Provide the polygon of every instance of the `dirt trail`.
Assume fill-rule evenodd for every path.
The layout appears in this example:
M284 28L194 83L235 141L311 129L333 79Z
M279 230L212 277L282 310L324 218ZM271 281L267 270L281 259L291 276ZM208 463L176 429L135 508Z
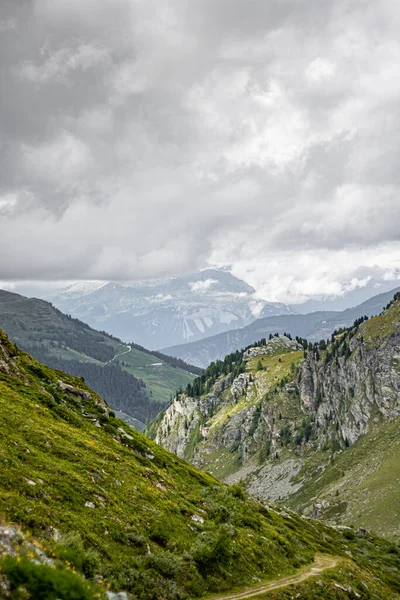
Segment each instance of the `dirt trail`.
M116 354L113 358L105 363L103 364L109 364L114 361L117 357L124 355L132 351L130 350L132 349L130 345L127 345L126 348L129 348L126 351Z
M247 591L239 592L224 596L218 596L213 600L242 600L288 586L299 583L324 571L335 567L340 562L340 558L327 555L316 555L314 563L305 567L295 575L281 578L273 580L263 585L247 589Z

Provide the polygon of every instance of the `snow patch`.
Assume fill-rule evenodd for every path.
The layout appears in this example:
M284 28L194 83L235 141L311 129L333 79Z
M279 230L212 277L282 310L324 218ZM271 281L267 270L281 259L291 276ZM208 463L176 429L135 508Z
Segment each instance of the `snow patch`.
M197 328L201 333L204 333L205 329L203 323L201 319L195 318L194 321Z
M257 319L260 315L264 307L264 301L251 301L249 305L252 315Z
M224 312L226 313L221 313L220 318L220 322L229 325L231 322L239 320L237 319L239 318L235 315L231 313L228 313Z
M61 290L61 294L79 294L84 295L96 291L101 288L107 285L108 281L79 281Z

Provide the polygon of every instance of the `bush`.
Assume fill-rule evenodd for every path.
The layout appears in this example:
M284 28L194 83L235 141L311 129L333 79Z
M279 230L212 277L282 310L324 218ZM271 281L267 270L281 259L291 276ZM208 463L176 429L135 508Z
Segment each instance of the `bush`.
M156 523L151 529L149 535L150 539L154 542L163 547L166 546L170 538L170 533L166 525L162 523Z
M85 549L82 539L79 533L72 532L65 535L59 543L56 549L57 557L64 561L67 561L73 564L77 570L81 572L88 578L93 578L100 568L100 558L98 553L92 548Z
M215 533L204 533L198 538L193 551L193 558L200 573L205 577L210 573L214 573L220 569L220 567L226 565L232 555L231 540L227 528L222 528Z
M233 496L241 500L246 500L246 494L243 486L239 483L230 487L230 491Z
M219 524L220 523L225 523L229 521L231 517L231 513L230 511L226 506L222 505L217 505L210 510L209 513L210 518Z
M143 550L147 548L147 539L142 535L138 533L134 532L127 532L126 537L126 543L136 548Z
M69 571L55 569L45 565L38 565L25 558L20 559L7 556L0 563L0 570L6 577L9 583L11 591L11 599L16 600L27 597L32 599L51 600L92 600L97 597L98 589L95 589L75 574ZM26 590L24 596L22 589Z
M169 552L162 552L157 554L153 554L146 557L145 562L145 566L156 571L164 577L168 579L178 580L181 570L181 561L175 556Z

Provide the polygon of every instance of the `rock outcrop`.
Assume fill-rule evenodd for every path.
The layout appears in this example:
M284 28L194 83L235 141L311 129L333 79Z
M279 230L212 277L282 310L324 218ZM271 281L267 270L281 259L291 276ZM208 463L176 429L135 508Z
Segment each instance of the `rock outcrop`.
M329 458L351 446L377 423L393 420L400 416L400 301L398 298L382 315L340 332L328 343L308 345L301 339L302 346L284 337L274 338L265 344L253 346L242 354L247 369L232 381L231 375L219 377L209 393L199 397L179 396L166 411L155 433L155 440L169 450L230 483L245 479L249 492L273 500L285 500L298 490L305 480L299 480L299 472L306 467L309 457L322 452L321 473L329 462Z

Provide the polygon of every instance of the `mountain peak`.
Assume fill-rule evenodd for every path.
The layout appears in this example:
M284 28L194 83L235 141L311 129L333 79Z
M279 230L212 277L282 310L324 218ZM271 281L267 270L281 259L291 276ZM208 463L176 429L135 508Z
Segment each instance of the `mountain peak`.
M284 304L268 302L257 297L254 289L246 283L229 272L216 269L207 269L202 271L182 276L146 282L103 283L95 282L75 286L51 299L59 309L87 323L96 329L105 330L127 342L133 341L147 348L156 349L197 340L229 330L243 327L250 324L261 315L270 315L291 314L291 310Z

